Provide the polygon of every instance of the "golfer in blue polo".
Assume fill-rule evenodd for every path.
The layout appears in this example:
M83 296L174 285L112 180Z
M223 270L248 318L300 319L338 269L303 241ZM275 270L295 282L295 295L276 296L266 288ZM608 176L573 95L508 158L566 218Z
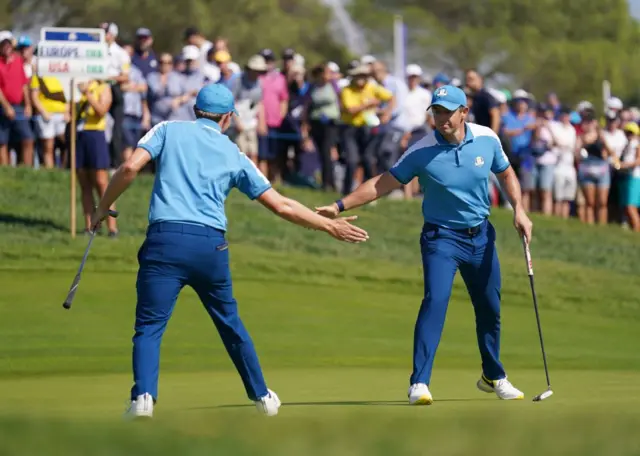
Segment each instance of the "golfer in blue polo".
M465 121L469 112L464 91L453 86L445 85L435 90L431 107L437 129L407 150L390 171L379 175L365 182L352 193L332 205L315 209L322 215L335 218L341 212L359 207L385 195L418 177L424 196L422 207L424 222L420 240L424 277L424 296L415 327L413 361L413 372L410 379L409 400L411 404L428 405L434 401L429 388L434 360L442 332L455 274L460 270L475 309L477 337L482 361L482 375L476 386L486 393L495 392L500 399L522 399L524 395L509 382L500 359L500 292L501 286L500 267L495 244L496 231L488 219L490 211L488 182L491 171L497 175L514 209L514 226L527 242L531 239L532 224L522 206L519 182L502 149L499 139L491 129Z
M227 129L235 112L233 95L223 84L210 84L199 90L194 107L196 121L162 122L149 131L140 141L132 156L115 173L92 219L92 226L96 228L108 213L108 209L133 181L139 171L151 160L156 160L156 174L149 209L149 223L146 238L138 253L137 301L133 353L133 383L128 417L151 417L157 397L161 339L182 287L189 286L196 291L221 336L222 341L240 376L248 396L263 414L276 415L281 404L278 396L267 388L253 343L241 320L233 294L229 263L228 243L225 239L227 224L224 207L225 199L233 187L237 188L251 199L256 199L280 217L306 228L324 231L339 240L356 243L369 239L365 231L349 223L354 217L332 220L321 216L293 200L280 195L254 165L223 132Z

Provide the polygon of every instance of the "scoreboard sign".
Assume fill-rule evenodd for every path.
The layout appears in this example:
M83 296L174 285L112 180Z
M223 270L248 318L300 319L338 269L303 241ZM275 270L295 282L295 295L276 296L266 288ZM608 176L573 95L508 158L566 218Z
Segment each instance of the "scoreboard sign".
M103 79L107 78L108 60L108 49L104 37L104 31L100 29L50 28L42 28L41 33L41 40L38 45L37 58L37 73L41 76L55 76L69 78L96 79Z

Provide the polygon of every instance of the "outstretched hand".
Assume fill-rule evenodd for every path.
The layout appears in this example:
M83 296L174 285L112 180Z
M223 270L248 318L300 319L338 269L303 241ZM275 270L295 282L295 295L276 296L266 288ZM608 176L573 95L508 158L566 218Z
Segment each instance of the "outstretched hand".
M353 243L358 243L367 241L369 237L368 233L363 229L352 224L350 222L357 220L358 216L349 216L347 217L341 217L333 220L328 231L329 234L336 239L346 242Z
M327 218L334 219L339 215L340 211L337 204L333 203L333 204L328 206L316 207L315 210L316 213ZM356 220L349 217L346 218L350 220Z

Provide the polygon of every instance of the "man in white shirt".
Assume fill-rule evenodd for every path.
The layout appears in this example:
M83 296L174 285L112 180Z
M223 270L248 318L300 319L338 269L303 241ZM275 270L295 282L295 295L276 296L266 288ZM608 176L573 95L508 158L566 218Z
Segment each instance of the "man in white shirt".
M186 45L191 45L195 46L199 49L200 61L200 67L204 68L207 61L207 57L209 50L214 47L213 43L205 38L198 28L194 27L190 27L185 30L184 36L184 40Z
M569 218L570 212L570 205L575 200L578 188L577 175L575 165L575 158L577 142L577 136L575 128L570 121L570 110L562 108L559 114L558 121L553 121L549 123L548 129L552 137L552 152L557 156L557 160L554 172L553 194L555 202L554 213L557 217Z
M429 113L428 109L431 104L432 96L431 92L421 86L423 74L421 67L415 64L409 64L405 70L408 91L399 107L403 119L406 127L406 131L401 141L400 146L403 151L410 147L426 135L430 130L428 121L429 117ZM418 186L417 179L414 180L404 187L404 195L406 199L411 199L418 190Z
M129 81L129 74L131 63L131 59L129 55L116 41L119 32L118 27L115 23L104 23L100 25L105 31L105 40L107 44L108 54L108 64L107 69L108 79L112 92L112 104L109 113L111 115L113 122L111 133L110 147L111 165L113 169L117 168L122 161L122 155L124 151L123 122L124 124L124 96L121 85Z

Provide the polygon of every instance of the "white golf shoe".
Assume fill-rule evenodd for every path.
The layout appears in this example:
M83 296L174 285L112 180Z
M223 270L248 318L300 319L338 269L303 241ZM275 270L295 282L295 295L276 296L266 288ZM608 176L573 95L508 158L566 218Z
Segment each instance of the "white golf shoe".
M487 379L483 374L477 383L478 390L488 393L495 393L500 399L507 400L517 400L524 399L524 393L519 390L511 384L511 383L506 377L502 379L494 381Z
M259 412L268 416L274 416L278 414L278 410L281 406L281 402L276 393L272 390L268 390L268 395L265 396L256 401L255 402L256 407Z
M152 418L153 414L154 402L153 398L150 394L146 393L138 396L136 399L131 401L127 410L125 413L125 419L148 418Z
M430 405L434 402L431 394L427 385L423 383L412 384L408 391L409 403L412 405Z

